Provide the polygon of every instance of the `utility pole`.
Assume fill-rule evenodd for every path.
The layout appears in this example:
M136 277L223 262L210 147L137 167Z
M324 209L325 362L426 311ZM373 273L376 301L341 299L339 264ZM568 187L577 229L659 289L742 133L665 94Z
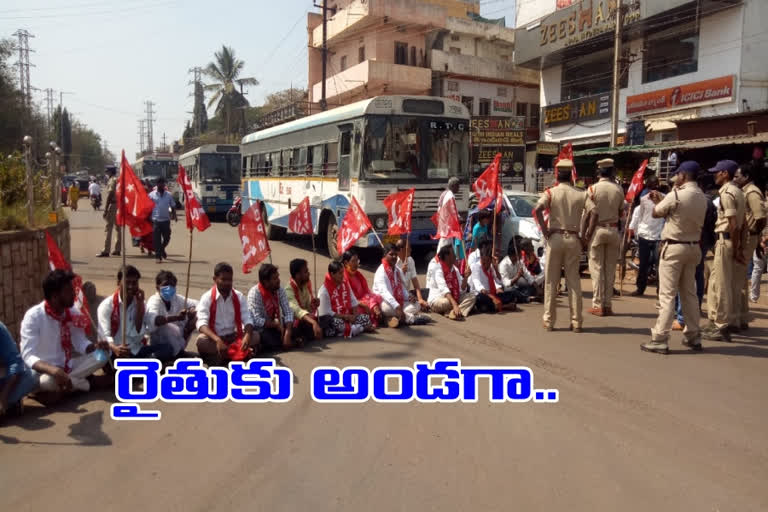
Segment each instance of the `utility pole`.
M163 151L166 151L167 153L168 147L167 149L166 135L165 131L162 136L162 145Z
M138 138L139 136L138 144L141 154L143 154L145 149L145 144L144 146L145 138L145 125L146 119L139 119L138 122L139 127L138 128Z
M336 8L331 8L327 7L327 0L323 0L322 5L315 4L315 7L323 9L322 10L322 71L321 92L320 107L323 112L327 109L326 90L327 66L327 58L328 54L327 41L327 24L328 14L329 10L334 16L336 12Z
M47 121L47 128L50 136L53 134L53 128L51 125L51 120L53 112L54 98L53 100L54 89L50 88L45 89L46 97Z
M614 54L613 80L612 95L611 128L611 147L617 147L619 116L619 104L620 88L621 66L621 57L620 59L622 40L622 0L616 0L616 18L615 31Z
M154 151L153 128L153 116L155 113L153 110L154 103L149 100L145 102L146 110L146 129L147 145L147 149L150 153Z

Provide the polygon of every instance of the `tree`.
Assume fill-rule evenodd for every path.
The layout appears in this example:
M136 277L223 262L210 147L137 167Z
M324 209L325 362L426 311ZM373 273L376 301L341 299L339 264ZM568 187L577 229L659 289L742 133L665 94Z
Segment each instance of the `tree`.
M215 82L205 85L205 91L214 91L208 103L209 108L217 103L215 112L217 116L223 115L225 132L227 136L233 133L244 133L246 128L243 122L244 116L238 109L250 106L241 92L244 85L258 85L258 81L254 78L250 77L241 78L240 75L245 65L244 61L236 58L234 50L230 47L223 45L221 50L214 53L215 61L210 62L202 72L209 78Z
M303 101L307 101L308 97L308 93L306 89L290 88L267 95L263 106L262 107L264 113L268 113L284 106Z

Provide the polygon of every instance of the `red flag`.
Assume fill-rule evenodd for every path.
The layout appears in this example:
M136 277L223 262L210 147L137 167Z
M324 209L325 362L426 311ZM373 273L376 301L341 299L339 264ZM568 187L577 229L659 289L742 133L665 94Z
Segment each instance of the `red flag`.
M242 265L243 273L250 273L251 269L257 265L267 257L271 251L269 245L265 232L264 225L261 213L260 203L256 200L242 218L238 228L239 235L241 240L243 255L243 263Z
M344 216L343 221L338 233L337 248L339 255L347 250L362 236L372 228L371 222L354 197L352 197L352 201L349 208Z
M478 178L473 185L472 189L478 197L478 203L477 208L482 209L486 208L497 198L499 186L499 173L502 154L498 152L493 161Z
M45 231L49 264L51 271L58 269L70 271L72 270L71 266L64 257L55 241L46 229ZM76 274L73 284L75 293L75 305L89 321L89 325L85 331L89 334L91 329L90 322L90 315L88 303L82 289L82 277Z
M571 143L566 143L560 151L558 156L555 161L555 166L559 160L564 159L568 159L574 161L573 152L573 148ZM571 181L575 184L578 179L576 168L574 163L571 173Z
M126 159L124 150L122 151L121 172L118 178L116 193L117 214L116 221L118 226L127 225L133 237L140 237L152 232L152 226L148 219L154 207L154 202L150 199L143 186L134 173L132 168Z
M454 200L449 201L445 201L438 211L433 216L431 220L437 227L437 232L433 239L448 238L462 238L462 233L458 217L458 211Z
M402 235L412 232L412 213L415 190L413 187L412 189L392 194L383 200L383 203L387 209L388 213L389 226L388 235Z
M184 166L180 165L177 180L181 187L185 200L185 209L187 229L197 228L201 232L206 230L211 224L200 203L193 192L192 187L185 170Z
M642 163L638 170L634 174L626 195L625 198L628 203L632 203L637 193L638 193L642 190L643 184L644 175L648 162L646 158Z
M309 199L309 197L305 197L289 215L289 219L288 228L293 232L298 234L313 235L313 229Z

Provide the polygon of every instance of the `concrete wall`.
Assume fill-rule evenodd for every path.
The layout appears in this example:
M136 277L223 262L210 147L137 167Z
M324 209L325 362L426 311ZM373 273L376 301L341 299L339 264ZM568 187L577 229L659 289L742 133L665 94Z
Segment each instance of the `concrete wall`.
M530 103L537 103L539 98L538 89L536 88L518 87L496 83L484 82L454 78L445 78L443 81L443 96L453 98L459 101L461 96L469 96L474 98L472 115L479 115L479 99L490 99L492 103L492 108L491 115L498 116L516 116L516 102ZM512 112L508 112L493 109L493 100L504 103L513 103L513 108ZM448 91L448 82L454 82L458 84L458 91ZM498 96L499 88L505 88L507 93L505 97Z
M516 5L516 27L523 27L555 11L556 9L556 0L517 0Z
M18 344L20 324L26 310L43 300L42 281L50 269L48 260L46 239L43 230L18 231L0 232L0 304L0 319L8 327ZM69 222L65 220L54 226L47 228L59 246L65 258L70 261L70 241Z
M698 68L696 72L648 83L642 83L643 61L639 60L632 64L629 71L628 87L620 91L619 109L620 133L625 131L623 127L628 118L626 114L626 98L630 96L730 75L737 75L735 100L725 103L695 107L689 110L699 117L705 117L733 113L741 111L741 86L739 77L742 63L742 45L743 7L739 6L702 18L700 28ZM542 140L557 141L591 137L604 136L610 133L610 119L586 122L582 125L567 125L557 126L542 132ZM559 103L561 99L562 68L558 65L541 70L541 106ZM762 59L756 57L754 52L758 50L767 52L768 41L758 44L756 37L753 43L758 47L750 50L751 56L750 72L758 76L768 73ZM636 39L629 42L630 53L642 56L643 39ZM750 98L758 104L761 95L765 95L765 89L754 88L749 90ZM752 0L756 4L762 0Z
M756 110L768 108L768 48L768 38L765 33L765 25L768 20L768 3L764 0L752 0L747 3L743 11L743 23L741 47L741 67L740 88L738 102L746 99L750 110Z

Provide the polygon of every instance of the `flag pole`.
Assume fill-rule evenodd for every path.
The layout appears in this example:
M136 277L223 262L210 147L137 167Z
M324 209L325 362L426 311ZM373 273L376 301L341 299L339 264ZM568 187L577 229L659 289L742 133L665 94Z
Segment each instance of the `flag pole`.
M632 206L631 204L627 216L625 220L625 230L622 238L623 238L622 244L620 248L622 252L621 258L620 281L619 295L623 297L623 287L626 270L626 250L629 239L629 223L630 223L634 208L634 199Z
M184 309L187 309L189 292L191 271L192 257L193 236L194 228L190 226L189 241L189 252L187 273L185 293L185 302Z
M266 237L266 226L264 218L264 215L266 208L264 208L262 213L260 213L261 220L262 224L262 228L264 232L264 233ZM271 264L273 263L272 259L271 250L271 246L268 255L269 259L269 263ZM260 212L261 210L262 212L261 207L264 203L263 201L259 201Z
M125 210L126 188L125 183L126 177L125 166L123 165L125 158L123 151L123 162L121 162L121 209L123 222L120 235L122 262L122 277L121 284L122 288L121 317L121 338L123 347L127 345L126 336L127 321L126 316L127 307L126 264L126 258L127 246L125 238L125 229L126 223Z
M313 260L313 278L317 284L317 256L314 228L312 226L311 209L310 211L310 215L311 237L312 242Z
M499 205L494 204L493 213L493 222L492 245L492 258L496 256L496 238L497 232L496 234L497 226L497 206ZM497 194L496 202L498 202L499 198Z

